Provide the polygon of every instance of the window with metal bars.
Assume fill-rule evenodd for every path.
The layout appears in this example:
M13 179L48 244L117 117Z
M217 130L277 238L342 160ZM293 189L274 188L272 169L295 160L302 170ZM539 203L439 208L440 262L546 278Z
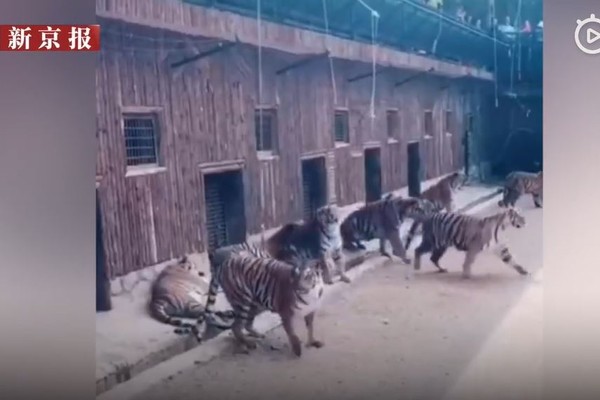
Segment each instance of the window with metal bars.
M450 110L446 110L444 116L444 132L447 133L454 133L453 124L453 112Z
M350 142L349 133L349 112L346 110L335 110L334 121L334 134L335 142L348 143Z
M275 151L276 138L277 132L277 113L275 108L257 108L255 111L255 124L256 146L257 151Z
M123 115L126 156L127 166L155 165L159 165L158 127L156 115L151 114L145 115Z
M433 136L433 114L431 110L426 110L424 113L424 132L425 136Z
M387 110L386 116L387 120L387 133L388 139L399 139L400 118L399 111L391 109L393 110Z

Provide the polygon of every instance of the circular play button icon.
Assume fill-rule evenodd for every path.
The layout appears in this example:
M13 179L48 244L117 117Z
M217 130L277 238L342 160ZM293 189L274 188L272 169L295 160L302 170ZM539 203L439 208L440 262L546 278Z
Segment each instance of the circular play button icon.
M596 18L594 14L591 14L589 18L582 20L577 20L577 26L574 37L577 47L583 52L587 54L600 54L600 19Z

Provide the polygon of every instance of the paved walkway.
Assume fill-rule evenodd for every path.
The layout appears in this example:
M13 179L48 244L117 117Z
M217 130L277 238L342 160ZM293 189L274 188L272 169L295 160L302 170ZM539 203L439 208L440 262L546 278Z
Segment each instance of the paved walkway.
M438 274L428 258L424 258L423 267L410 282L405 282L402 263L378 262L382 257L372 258L349 273L371 267L351 285L333 285L340 291L333 296L328 293L315 321L315 335L326 344L322 349L304 349L301 360L292 356L282 327L271 329L251 354L239 354L230 336L220 340L223 346L218 357L208 358L202 346L160 365L117 387L99 400L144 400L216 398L226 400L242 397L247 400L291 397L326 400L339 398L358 400L369 398L422 400L437 399L540 399L542 364L541 308L542 228L542 210L533 208L528 198L520 203L528 223L523 229L510 229L502 234L518 261L534 274L525 278L505 265L494 255L482 253L474 264L472 280L461 280L461 270L464 254L451 248L440 262L449 269L447 274ZM488 216L497 210L493 200L473 212ZM300 321L297 328L300 338L306 341L306 331Z
M120 382L126 381L145 370L196 346L195 340L188 336L179 336L173 333L173 327L158 322L150 318L145 308L149 298L150 286L153 275L148 274L148 280L140 282L131 290L113 298L113 311L96 314L96 369L97 393L102 393ZM490 196L497 189L486 187L465 187L456 194L456 207L462 207ZM195 255L196 259L204 266L208 277L208 266L204 255ZM344 207L341 214L345 215L361 205L360 204ZM373 252L377 247L376 240L367 244L368 250ZM353 253L354 262L360 262L365 254ZM218 307L225 306L226 302L221 294L218 300ZM404 188L396 192L406 197L408 189ZM405 223L402 230L405 234L410 225ZM437 180L423 183L424 188ZM204 289L208 290L208 278Z

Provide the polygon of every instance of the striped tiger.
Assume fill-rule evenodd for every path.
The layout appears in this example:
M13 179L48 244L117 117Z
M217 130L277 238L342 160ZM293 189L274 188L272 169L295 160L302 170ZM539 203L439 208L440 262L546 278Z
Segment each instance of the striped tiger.
M519 171L515 171L507 175L503 189L503 198L497 203L501 207L514 206L518 199L524 194L531 194L535 207L540 208L542 207L543 197L543 171L536 173L532 173Z
M320 304L324 288L323 277L328 269L317 260L304 260L303 265L294 265L271 258L261 258L248 255L231 255L222 262L214 263L218 267L213 272L213 281L219 282L228 301L233 309L234 321L231 327L234 336L246 351L256 347L256 342L243 334L242 329L246 330L250 336L258 339L265 336L254 329L253 323L256 316L265 311L269 311L279 314L294 354L301 357L301 342L295 331L294 320L296 316L303 316L308 332L307 346L321 348L324 343L314 338L314 315Z
M428 202L423 204L423 209L428 214L432 212L438 212L443 210L450 212L454 210L455 206L454 204L453 193L463 187L467 178L465 174L459 172L455 172L446 176L424 191L422 193L419 198ZM407 236L405 247L408 249L414 237L418 232L421 218L417 218L413 222Z
M440 272L447 272L440 266L439 261L449 247L454 247L460 251L466 252L463 268L463 278L468 279L471 275L471 267L477 255L486 248L493 244L495 254L506 264L512 267L521 275L527 275L528 271L516 262L505 244L499 241L498 235L500 230L505 230L509 225L518 228L525 226L525 217L514 208L510 208L488 217L480 217L452 212L448 213L438 212L425 219L423 223L423 235L422 242L415 250L414 269L419 271L421 255L432 252L430 259Z
M153 283L151 291L151 299L149 305L149 310L152 317L161 322L175 326L187 326L181 319L186 318L195 319L203 315L204 307L201 300L202 293L201 290L206 283L202 278L204 274L186 255L175 262L169 265L161 272Z
M284 225L279 230L266 240L265 246L268 253L274 258L281 261L300 260L304 261L313 260L319 260L322 266L329 266L327 260L330 256L333 261L342 282L350 283L351 279L347 276L344 257L342 250L342 243L337 206L327 205L317 209L311 218L300 223L295 222ZM323 278L326 284L332 284L333 280L328 267L325 267Z
M391 255L384 249L388 240L391 243L393 254L398 257L404 262L408 264L410 263L399 237L399 229L401 222L400 218L410 205L405 199L394 199L392 194L388 194L383 199L373 202L368 203L353 212L345 218L340 227L343 247L350 250L367 248L360 242L363 240L368 241L376 238L379 239L380 254L391 259ZM398 204L402 204L401 208L399 208Z

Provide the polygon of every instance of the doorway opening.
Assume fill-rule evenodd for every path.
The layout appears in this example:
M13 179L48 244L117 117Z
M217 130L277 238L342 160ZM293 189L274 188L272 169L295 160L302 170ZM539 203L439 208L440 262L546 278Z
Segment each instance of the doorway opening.
M327 204L327 179L325 157L313 157L315 158L305 159L301 161L303 196L303 216L305 220L311 217L318 208Z
M246 240L246 224L243 175L242 170L237 170L204 174L204 191L206 226L207 238L207 250L211 250L228 245L240 243Z
M371 202L379 200L382 195L381 157L381 149L377 147L373 148L365 149L364 154L364 172L365 184L366 202Z
M420 148L420 144L418 141L414 141L407 144L407 156L408 188L408 193L410 197L419 197L421 193L421 167Z
M96 189L96 312L110 311L112 308L110 283L106 267L104 247L103 229L101 215L101 209L99 200L98 189Z

